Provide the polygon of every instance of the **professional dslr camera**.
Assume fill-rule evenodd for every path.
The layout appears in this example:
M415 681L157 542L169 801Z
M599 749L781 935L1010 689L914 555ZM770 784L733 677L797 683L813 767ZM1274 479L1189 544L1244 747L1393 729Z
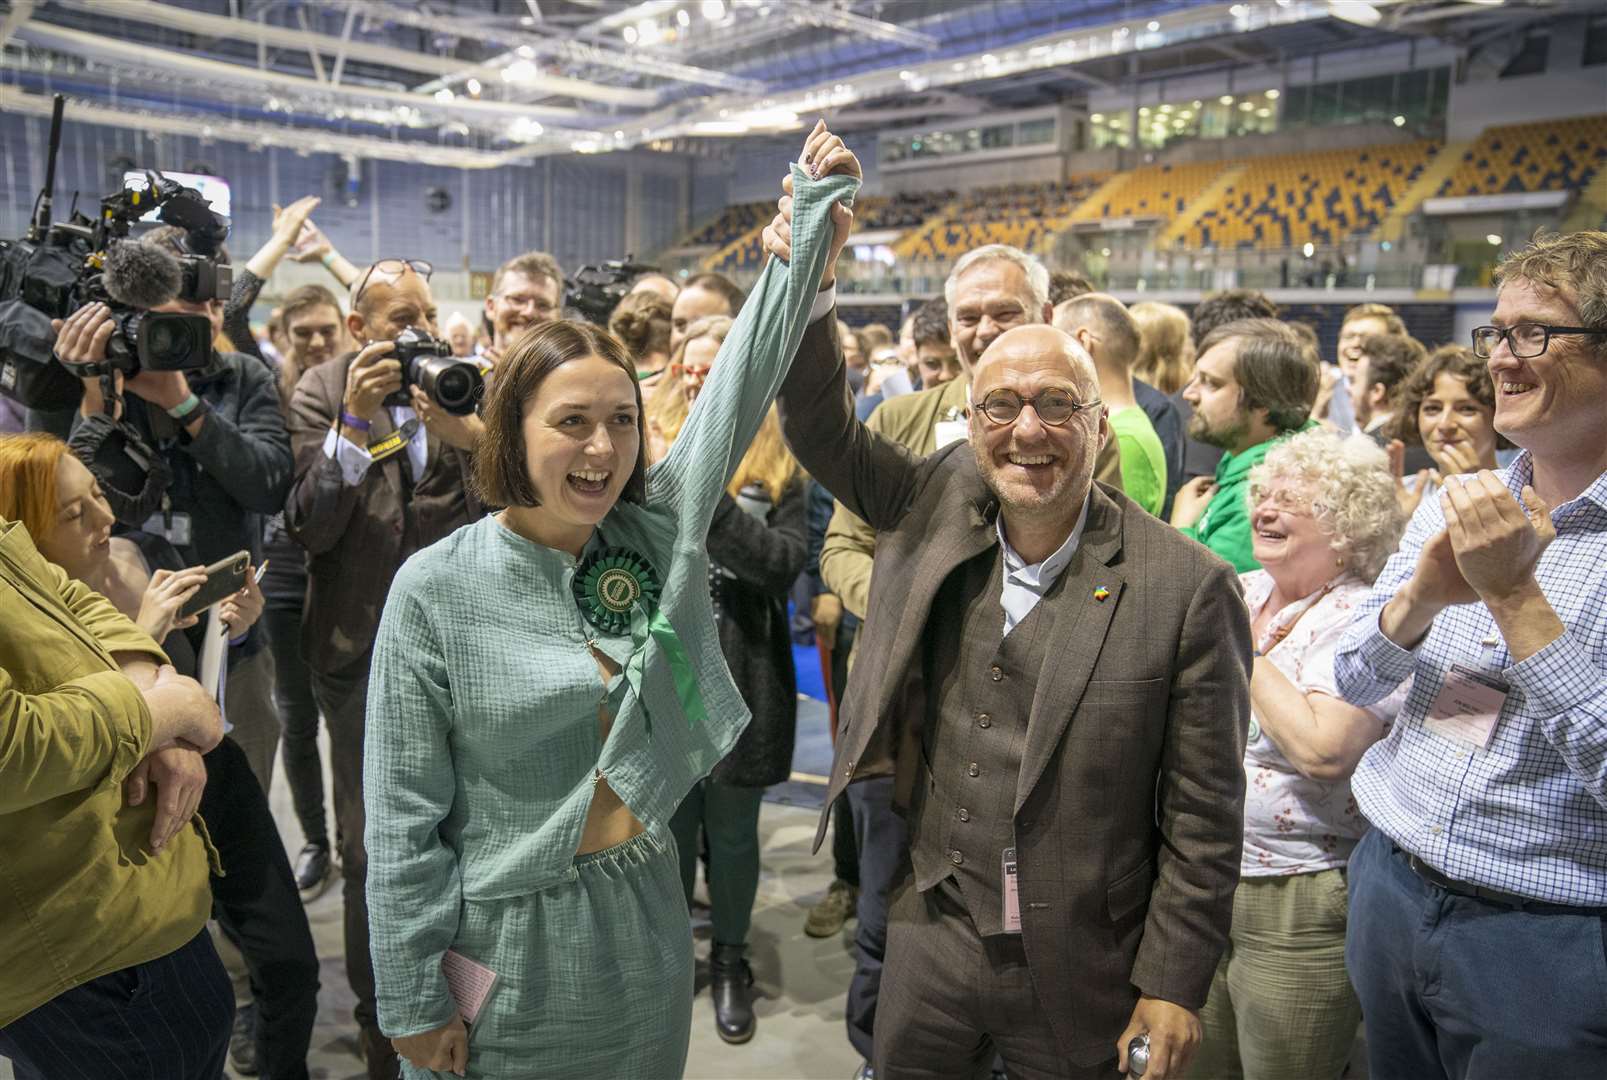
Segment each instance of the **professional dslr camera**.
M484 381L479 368L472 362L454 358L450 343L433 337L423 330L408 326L394 340L394 350L391 356L401 365L402 387L384 400L385 407L410 406L409 388L416 385L443 410L454 415L466 415L474 410L484 391Z
M613 310L630 290L631 283L644 273L659 271L657 267L633 263L633 255L627 254L624 259L607 261L601 264L583 266L571 277L564 281L564 307L578 313L588 321L606 328Z
M99 218L92 220L75 210L67 222L51 223L52 192L61 131L62 97L56 97L47 173L26 237L0 241L0 392L33 409L52 411L74 408L82 394L81 378L153 370L198 370L210 366L212 330L206 316L149 311L175 297L200 302L228 297L232 284L231 268L217 260L219 246L230 230L228 222L214 213L199 192L147 171L144 188L128 186L101 199ZM109 305L115 325L104 364L67 364L55 360L51 319L63 319L93 301ZM128 238L132 224L155 209L159 220L186 232L181 256Z

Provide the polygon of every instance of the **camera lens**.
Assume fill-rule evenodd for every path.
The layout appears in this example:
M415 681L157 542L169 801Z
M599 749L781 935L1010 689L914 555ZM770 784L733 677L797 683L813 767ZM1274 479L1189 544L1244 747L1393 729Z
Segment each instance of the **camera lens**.
M472 409L477 390L477 380L472 377L472 370L465 365L454 365L440 373L435 386L437 398L444 409L455 414L464 414Z

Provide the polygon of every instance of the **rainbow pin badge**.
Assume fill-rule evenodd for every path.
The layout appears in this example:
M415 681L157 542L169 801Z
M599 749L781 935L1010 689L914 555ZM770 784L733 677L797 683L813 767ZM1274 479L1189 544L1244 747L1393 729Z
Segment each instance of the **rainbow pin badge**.
M1094 599L1099 602L1103 602L1107 600L1111 594L1109 589L1103 586L1099 586L1094 589L1093 594Z

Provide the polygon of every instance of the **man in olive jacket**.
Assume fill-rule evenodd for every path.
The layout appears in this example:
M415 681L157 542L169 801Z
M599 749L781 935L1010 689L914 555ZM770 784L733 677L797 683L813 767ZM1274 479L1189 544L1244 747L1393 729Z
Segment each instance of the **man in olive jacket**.
M1109 436L1091 362L1074 341L1053 327L1021 326L996 338L973 373L967 439L921 459L855 421L829 316L810 326L781 395L786 436L805 467L879 534L860 656L848 685L827 806L850 781L892 776L894 803L910 820L910 868L894 887L873 1057L878 1078L968 1076L996 1050L1012 1073L1060 1077L1105 1076L1126 1063L1125 1045L1136 1035L1151 1036L1150 1080L1181 1076L1201 1036L1197 1018L1226 942L1242 844L1243 750L1249 711L1250 633L1232 568L1093 478L1094 461Z

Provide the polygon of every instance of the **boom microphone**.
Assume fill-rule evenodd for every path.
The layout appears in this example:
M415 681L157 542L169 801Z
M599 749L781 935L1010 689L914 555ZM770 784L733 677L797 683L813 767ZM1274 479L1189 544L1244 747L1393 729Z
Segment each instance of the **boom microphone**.
M175 298L179 293L183 279L182 268L175 257L155 244L126 240L110 245L105 258L103 276L106 292L116 303L143 310L151 310Z

